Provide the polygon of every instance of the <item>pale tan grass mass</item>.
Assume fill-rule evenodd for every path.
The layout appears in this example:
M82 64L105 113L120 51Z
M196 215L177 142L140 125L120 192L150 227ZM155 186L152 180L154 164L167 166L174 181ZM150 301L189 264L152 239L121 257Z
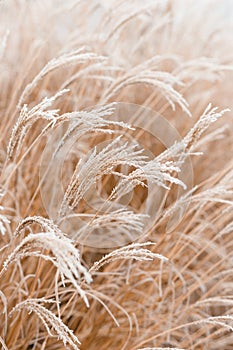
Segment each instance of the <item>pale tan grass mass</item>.
M75 349L128 350L207 350L233 350L233 124L232 120L233 68L233 9L231 1L159 0L25 1L10 0L0 2L0 342L3 350ZM58 204L55 172L41 174L46 144L52 140L50 161L59 160L65 145L71 145L59 173L64 192ZM157 124L156 114L160 116L176 129L181 137L168 149L148 132ZM154 117L143 118L144 128L135 126L136 114L124 116L124 120L116 119L119 103L139 105L154 111ZM83 244L99 234L98 246ZM45 198L51 189L52 197L46 202ZM159 203L152 213L153 201Z

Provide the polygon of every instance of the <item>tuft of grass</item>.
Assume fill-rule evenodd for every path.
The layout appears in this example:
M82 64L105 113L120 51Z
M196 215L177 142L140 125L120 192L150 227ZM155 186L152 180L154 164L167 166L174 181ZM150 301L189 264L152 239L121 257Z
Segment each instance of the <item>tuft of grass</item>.
M218 1L171 0L165 1L114 0L72 1L10 1L0 2L0 344L4 350L54 349L149 350L171 349L202 350L232 349L233 339L233 158L232 85L233 71L232 48L232 18L225 13L221 15Z

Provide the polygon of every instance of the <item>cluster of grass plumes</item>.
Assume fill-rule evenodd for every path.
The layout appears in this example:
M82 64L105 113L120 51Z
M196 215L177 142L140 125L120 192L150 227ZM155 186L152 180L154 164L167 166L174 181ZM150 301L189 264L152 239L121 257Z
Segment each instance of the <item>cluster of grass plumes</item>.
M126 349L131 350L148 349L233 349L233 253L233 124L231 119L233 64L232 28L226 4L218 1L170 0L84 1L21 1L12 0L0 2L0 343L3 349L48 349ZM147 132L157 125L157 118L124 113L124 120L115 119L118 102L129 103L148 108L176 129L180 137L167 148ZM59 175L64 189L62 198L53 186L58 177L55 168L43 174L44 154L47 143L52 151L50 162L58 161L62 150L68 144L71 150L67 153ZM51 201L42 198L54 188ZM140 119L140 128L135 127L135 117Z

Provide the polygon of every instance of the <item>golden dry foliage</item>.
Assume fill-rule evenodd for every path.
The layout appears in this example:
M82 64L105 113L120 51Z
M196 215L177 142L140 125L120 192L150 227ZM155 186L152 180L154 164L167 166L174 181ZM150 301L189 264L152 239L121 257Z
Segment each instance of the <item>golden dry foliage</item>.
M233 350L233 134L232 109L233 73L232 9L230 1L161 0L112 0L26 1L11 0L0 2L0 344L4 350L75 349L128 350L151 349Z

